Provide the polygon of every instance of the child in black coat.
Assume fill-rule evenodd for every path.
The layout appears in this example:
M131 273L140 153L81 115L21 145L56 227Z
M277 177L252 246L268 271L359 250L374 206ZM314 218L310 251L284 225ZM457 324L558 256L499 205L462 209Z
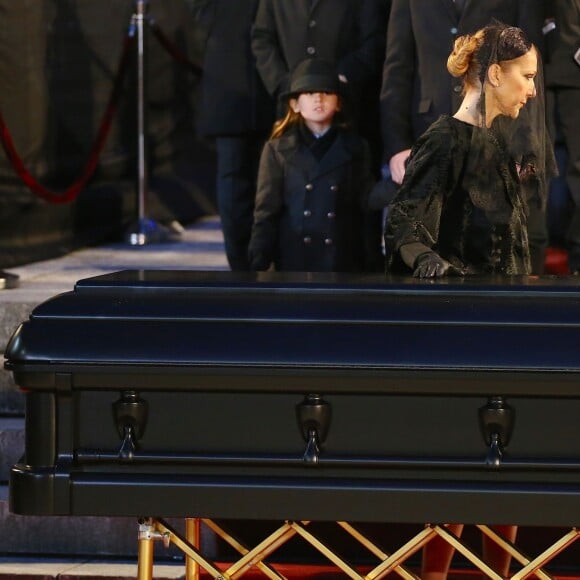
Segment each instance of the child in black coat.
M272 136L263 149L260 163L252 233L249 248L250 267L255 270L275 269L281 271L363 271L365 262L363 224L368 195L374 181L371 170L371 155L366 141L339 123L344 103L344 91L333 62L316 58L301 62L292 75L290 90L284 95L288 108L286 117L276 124Z

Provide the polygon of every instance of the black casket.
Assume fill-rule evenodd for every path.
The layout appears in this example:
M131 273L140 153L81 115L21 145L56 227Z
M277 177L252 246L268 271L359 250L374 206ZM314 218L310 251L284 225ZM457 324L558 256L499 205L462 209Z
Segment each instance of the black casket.
M250 274L243 276L227 272L129 271L79 281L74 290L39 305L13 336L6 352L6 365L26 394L26 448L23 460L11 469L10 508L17 514L192 517L423 523L427 522L504 523L550 526L574 525L580 511L580 286L576 279L534 278L500 279L450 278L435 282L377 276Z

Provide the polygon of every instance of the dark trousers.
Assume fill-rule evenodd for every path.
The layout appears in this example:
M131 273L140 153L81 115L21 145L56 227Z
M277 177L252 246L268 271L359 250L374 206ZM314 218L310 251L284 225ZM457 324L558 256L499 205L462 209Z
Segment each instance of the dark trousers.
M528 223L528 232L530 249L531 267L531 273L535 275L539 275L544 273L544 266L546 251L548 244L548 237L547 216L544 208L538 207L537 203L532 203L529 208Z
M253 215L257 175L260 155L266 136L245 135L243 136L221 137L216 138L217 160L217 201L224 238L226 255L231 271L249 271L249 264L247 254L253 220Z
M570 219L566 234L567 248L569 252L570 269L574 271L580 269L580 136L577 131L580 124L580 89L572 88L560 88L550 92L550 102L556 134L563 141L567 154L566 165L560 169L565 176L566 183L572 203Z

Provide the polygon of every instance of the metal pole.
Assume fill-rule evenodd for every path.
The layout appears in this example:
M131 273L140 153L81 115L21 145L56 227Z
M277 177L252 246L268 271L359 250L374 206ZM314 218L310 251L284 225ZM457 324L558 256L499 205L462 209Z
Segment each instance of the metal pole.
M141 223L145 216L144 210L147 181L147 164L145 138L146 140L145 111L145 33L144 27L145 23L145 14L147 6L146 0L136 0L137 55L137 85L138 97L137 102L138 124L138 205L138 218Z
M153 542L152 532L154 531L154 527L152 519L148 518L139 522L138 545L138 571L137 576L138 580L152 580L153 575L154 540Z
M135 0L135 10L131 23L131 34L136 35L137 53L137 183L137 222L131 227L127 236L127 241L132 245L140 246L150 243L156 243L170 241L174 241L176 237L175 233L146 217L145 208L148 179L146 133L146 48L145 26L148 20L148 8L149 0Z

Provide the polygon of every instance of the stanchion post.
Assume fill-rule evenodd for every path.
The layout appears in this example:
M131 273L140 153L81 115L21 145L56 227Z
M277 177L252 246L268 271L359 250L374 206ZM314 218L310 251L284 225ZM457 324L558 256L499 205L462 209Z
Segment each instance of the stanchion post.
M145 123L146 107L145 72L145 52L146 48L145 29L145 21L148 4L148 0L136 0L137 55L137 83L138 97L137 102L138 124L137 126L138 134L138 217L140 224L145 218L145 210L144 212L146 190L148 182L148 173L146 151L146 121Z
M149 0L134 0L135 9L131 22L130 34L136 35L137 53L136 63L137 72L137 94L136 98L137 104L137 219L135 224L130 228L126 238L130 244L140 246L150 243L166 242L175 240L176 234L146 216L145 209L148 178L146 131L147 126L146 119L147 104L146 99L146 64L147 42L145 31L149 18L148 12Z

